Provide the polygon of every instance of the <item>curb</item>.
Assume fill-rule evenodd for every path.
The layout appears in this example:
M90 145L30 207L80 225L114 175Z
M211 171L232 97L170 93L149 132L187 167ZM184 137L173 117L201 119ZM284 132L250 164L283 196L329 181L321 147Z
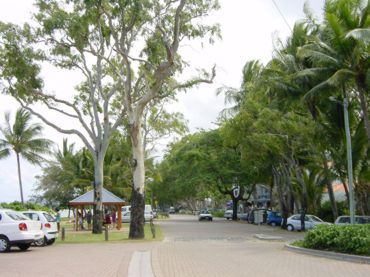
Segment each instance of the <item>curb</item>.
M260 240L273 241L284 241L283 237L275 236L266 235L260 234L254 234L254 237L260 239Z
M351 262L365 264L370 264L370 258L369 256L365 256L353 255L341 253L327 251L310 249L300 247L291 245L287 242L284 247L293 252L304 254L321 257L338 260Z

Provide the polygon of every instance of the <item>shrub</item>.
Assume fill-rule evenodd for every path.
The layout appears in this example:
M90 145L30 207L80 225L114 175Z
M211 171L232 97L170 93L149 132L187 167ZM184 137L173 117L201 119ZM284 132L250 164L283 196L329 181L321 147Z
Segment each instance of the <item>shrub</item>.
M330 225L319 225L314 229L309 231L304 238L302 246L308 248L333 251L351 254L370 255L370 223L365 225L348 225L344 226Z
M223 217L224 215L224 211L216 210L211 212L213 217Z
M30 210L34 210L49 211L50 213L51 209L49 208L35 203L27 202L23 204L21 202L15 201L14 202L8 203L0 203L0 207L7 209L10 209L18 211Z

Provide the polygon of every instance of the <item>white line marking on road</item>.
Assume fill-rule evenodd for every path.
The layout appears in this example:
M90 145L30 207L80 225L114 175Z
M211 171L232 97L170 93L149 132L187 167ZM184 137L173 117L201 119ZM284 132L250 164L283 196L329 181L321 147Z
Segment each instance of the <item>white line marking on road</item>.
M132 256L129 266L128 271L128 277L154 277L151 266L151 256L150 251L135 251Z

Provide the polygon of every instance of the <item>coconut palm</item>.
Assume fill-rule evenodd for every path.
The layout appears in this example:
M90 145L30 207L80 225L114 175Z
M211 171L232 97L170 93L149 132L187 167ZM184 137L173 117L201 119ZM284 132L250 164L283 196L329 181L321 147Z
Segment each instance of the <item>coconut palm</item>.
M40 155L49 153L49 150L52 143L51 140L40 138L42 126L38 124L30 124L31 117L30 113L23 109L18 109L16 113L14 124L11 127L10 118L10 113L5 113L5 127L1 127L0 130L4 138L0 140L0 159L6 158L10 155L12 150L15 152L17 161L18 175L21 199L22 203L24 203L20 163L20 156L32 164L39 165L44 161L44 158Z
M258 82L261 76L263 70L263 66L260 61L256 60L252 60L247 62L244 66L243 71L243 78L240 90L239 89L228 87L222 87L217 90L217 95L224 93L225 95L225 104L232 104L233 106L226 108L221 112L221 116L226 117L233 116L239 112L244 101L246 95L254 92L258 86Z
M356 98L360 101L362 116L367 134L369 148L370 146L370 125L367 105L369 97L369 88L370 60L370 45L369 41L370 33L369 29L370 25L370 2L362 0L331 0L326 2L325 9L325 21L322 29L319 34L311 42L299 49L298 54L300 57L308 59L312 62L312 68L303 70L298 74L301 76L321 76L322 80L307 93L306 98L311 97L318 92L322 93L330 91L335 87L340 97L351 98Z

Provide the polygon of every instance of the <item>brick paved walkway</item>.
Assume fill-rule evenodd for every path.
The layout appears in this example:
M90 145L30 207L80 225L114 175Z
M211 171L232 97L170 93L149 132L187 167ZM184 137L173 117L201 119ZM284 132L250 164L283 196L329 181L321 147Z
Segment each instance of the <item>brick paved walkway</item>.
M329 277L370 277L370 265L333 260L290 252L284 249L284 242L261 241L252 236L257 232L268 233L282 235L287 240L296 237L303 237L298 233L290 233L264 226L258 227L248 224L242 224L233 222L219 221L199 223L195 217L174 217L174 220L162 221L161 225L166 238L163 242L108 243L92 244L59 244L47 247L32 247L26 252L14 250L10 253L0 254L0 277L6 277L25 276L30 277L68 276L95 277L128 276L129 265L134 253L145 252L144 263L149 263L149 252L150 254L152 271L156 277L217 277L268 276Z

